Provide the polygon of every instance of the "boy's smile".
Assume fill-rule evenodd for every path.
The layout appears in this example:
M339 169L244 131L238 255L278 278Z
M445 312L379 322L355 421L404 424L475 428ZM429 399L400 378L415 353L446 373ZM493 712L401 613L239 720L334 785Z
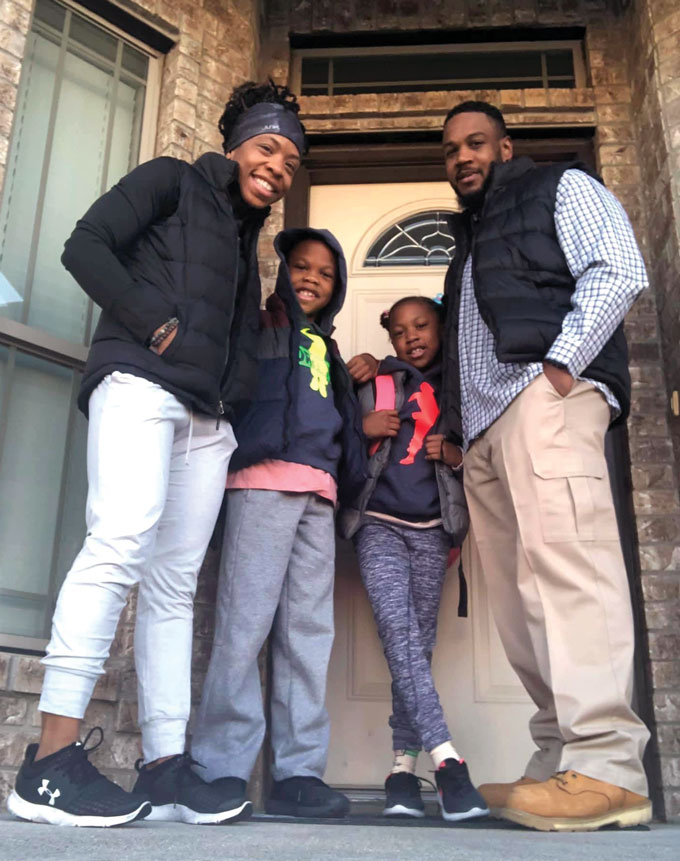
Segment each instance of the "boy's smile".
M307 239L295 245L288 255L288 265L292 286L302 310L310 320L314 320L320 311L327 306L332 296L336 279L336 262L334 253L323 241L316 239Z

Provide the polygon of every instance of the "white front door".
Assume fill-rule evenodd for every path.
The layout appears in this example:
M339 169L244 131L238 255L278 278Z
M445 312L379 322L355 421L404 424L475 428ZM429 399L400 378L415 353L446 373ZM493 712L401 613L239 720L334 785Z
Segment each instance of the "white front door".
M345 361L361 351L382 357L392 352L386 333L379 323L380 313L401 296L420 294L433 297L443 290L445 265L391 265L391 259L424 253L418 244L429 246L432 256L441 258L451 243L436 213L456 208L452 192L445 182L311 186L309 226L331 229L342 245L348 262L349 284L344 308L338 316L335 336ZM462 558L468 584L468 618L458 618L458 577L455 569L448 572L439 618L438 638L433 661L434 677L455 746L468 762L475 783L519 778L533 749L526 724L534 709L506 659L489 608L484 583L466 545ZM390 677L350 543L338 544L335 602L336 636L329 673L328 706L331 718L330 754L325 779L332 785L358 788L382 786L391 764L391 735L387 722L391 710ZM363 265L375 242L391 228L392 241L382 251L380 265ZM408 231L410 216L432 212L430 228ZM418 772L424 774L431 765L423 759Z

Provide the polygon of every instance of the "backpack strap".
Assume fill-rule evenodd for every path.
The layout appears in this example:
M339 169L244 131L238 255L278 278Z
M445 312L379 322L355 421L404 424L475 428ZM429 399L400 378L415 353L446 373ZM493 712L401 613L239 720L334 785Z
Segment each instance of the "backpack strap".
M375 377L375 411L386 410L394 410L396 402L396 396L394 380L392 374L382 374ZM380 446L382 439L377 439L372 442L369 448L369 456L372 456Z

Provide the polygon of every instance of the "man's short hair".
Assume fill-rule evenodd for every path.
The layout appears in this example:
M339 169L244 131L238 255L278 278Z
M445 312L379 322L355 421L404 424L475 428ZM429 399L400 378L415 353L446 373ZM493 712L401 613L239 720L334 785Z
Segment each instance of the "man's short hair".
M450 119L462 113L483 113L496 123L501 137L508 136L508 131L503 116L500 110L487 102L470 100L461 103L452 108L448 113L444 122L444 127Z

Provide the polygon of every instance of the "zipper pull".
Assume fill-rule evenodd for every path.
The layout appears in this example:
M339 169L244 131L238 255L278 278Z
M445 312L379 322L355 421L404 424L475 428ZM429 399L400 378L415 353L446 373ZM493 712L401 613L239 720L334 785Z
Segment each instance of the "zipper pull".
M216 429L219 430L221 419L225 412L224 409L223 401L220 399L218 402Z

